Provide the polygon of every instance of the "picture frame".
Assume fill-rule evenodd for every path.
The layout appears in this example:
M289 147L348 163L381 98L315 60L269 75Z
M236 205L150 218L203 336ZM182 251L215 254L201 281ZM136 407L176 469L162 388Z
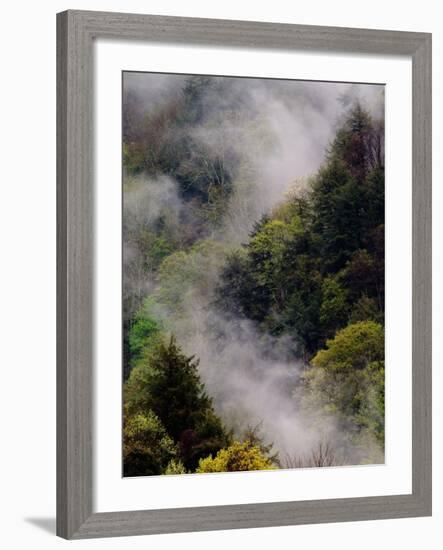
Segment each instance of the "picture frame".
M421 33L312 26L68 10L57 15L57 535L70 539L275 526L425 516L431 515L432 504L431 431L431 49L431 34ZM93 42L98 38L107 38L181 44L229 45L239 47L408 56L412 61L413 126L412 163L412 494L350 498L115 512L93 512L93 358L94 192L92 182L94 165L93 142Z

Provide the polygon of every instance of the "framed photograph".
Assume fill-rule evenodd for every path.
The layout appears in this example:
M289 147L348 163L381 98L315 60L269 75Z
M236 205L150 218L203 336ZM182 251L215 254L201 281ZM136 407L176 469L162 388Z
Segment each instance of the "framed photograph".
M431 515L431 34L79 11L67 11L57 15L57 206L58 210L57 335L57 533L67 539L288 525Z

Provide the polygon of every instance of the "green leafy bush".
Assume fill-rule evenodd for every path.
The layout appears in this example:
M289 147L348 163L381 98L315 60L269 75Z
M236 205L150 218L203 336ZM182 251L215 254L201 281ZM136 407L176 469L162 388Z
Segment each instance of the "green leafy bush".
M138 413L132 416L125 414L124 420L123 439L123 449L124 471L124 476L156 475L164 473L168 463L177 455L177 448L173 441L168 435L164 427L158 417L151 410L144 413Z
M211 456L201 459L196 472L201 473L228 472L241 471L268 470L277 468L267 457L263 455L258 446L253 446L248 442L241 443L235 440L228 448L220 450L214 458Z
M350 325L339 331L332 340L328 340L326 349L319 351L312 360L312 367L307 369L303 375L302 401L305 407L314 410L322 410L326 413L335 415L351 434L357 428L355 443L364 431L366 437L369 433L382 446L384 442L384 331L381 325L372 321L362 321Z

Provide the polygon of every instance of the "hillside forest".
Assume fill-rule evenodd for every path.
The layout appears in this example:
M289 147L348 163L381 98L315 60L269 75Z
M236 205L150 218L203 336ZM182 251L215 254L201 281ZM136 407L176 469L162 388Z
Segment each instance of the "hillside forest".
M123 476L139 476L375 464L384 462L384 87L380 85L124 72L123 81Z

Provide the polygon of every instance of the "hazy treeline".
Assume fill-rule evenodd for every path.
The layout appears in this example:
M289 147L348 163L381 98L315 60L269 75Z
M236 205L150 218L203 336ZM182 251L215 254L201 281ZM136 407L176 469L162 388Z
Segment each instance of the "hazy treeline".
M124 198L124 475L227 471L382 462L384 458L384 162L383 87L374 86L193 76L125 74L123 116Z

